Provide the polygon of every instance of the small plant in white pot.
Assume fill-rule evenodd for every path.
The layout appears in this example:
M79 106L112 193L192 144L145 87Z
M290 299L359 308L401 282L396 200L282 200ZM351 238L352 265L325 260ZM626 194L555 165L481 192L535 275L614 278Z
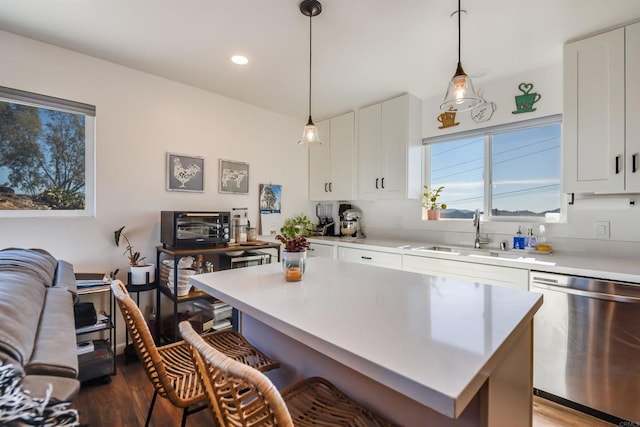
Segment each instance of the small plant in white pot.
M118 248L120 245L121 239L125 241L127 245L124 254L128 258L130 266L130 282L127 284L136 285L144 285L155 281L155 264L147 264L143 261L147 258L141 256L140 252L134 250L129 240L123 231L125 227L125 225L114 231L114 242ZM149 273L149 277L147 282L147 273Z
M428 186L424 186L423 198L422 199L423 215L423 219L434 220L440 220L440 209L447 209L446 203L441 203L436 200L440 197L444 186L440 186L432 189Z

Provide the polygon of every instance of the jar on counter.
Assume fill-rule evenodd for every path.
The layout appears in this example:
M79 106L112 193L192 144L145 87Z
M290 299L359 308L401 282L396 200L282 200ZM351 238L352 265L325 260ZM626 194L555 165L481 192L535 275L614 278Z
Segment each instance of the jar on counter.
M252 242L257 240L257 229L254 227L250 227L248 228L247 229L247 241Z
M247 222L246 218L235 218L235 242L242 243L247 242Z

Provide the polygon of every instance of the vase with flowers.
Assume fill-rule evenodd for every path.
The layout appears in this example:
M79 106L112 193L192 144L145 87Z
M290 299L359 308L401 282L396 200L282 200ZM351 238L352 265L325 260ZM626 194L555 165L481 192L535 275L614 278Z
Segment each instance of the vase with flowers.
M276 236L277 240L284 244L282 255L282 262L285 281L293 282L302 280L304 275L306 264L307 251L309 244L306 238L311 231L315 229L315 225L304 215L300 215L286 219L280 230L280 234Z
M440 209L447 209L446 203L442 203L437 201L440 196L444 186L440 186L436 188L431 188L425 185L422 200L422 205L423 211L422 215L423 219L432 220L440 220Z

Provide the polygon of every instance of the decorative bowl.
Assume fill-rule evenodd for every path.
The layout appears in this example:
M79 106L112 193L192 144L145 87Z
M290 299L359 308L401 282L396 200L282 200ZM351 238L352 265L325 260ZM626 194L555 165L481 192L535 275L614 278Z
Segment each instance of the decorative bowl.
M243 250L237 250L235 251L231 251L225 252L226 255L230 257L237 257L243 255L245 251Z

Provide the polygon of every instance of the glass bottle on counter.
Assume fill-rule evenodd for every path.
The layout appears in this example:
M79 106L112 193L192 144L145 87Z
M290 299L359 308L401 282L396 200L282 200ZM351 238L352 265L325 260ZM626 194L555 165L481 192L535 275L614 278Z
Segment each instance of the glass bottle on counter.
M540 224L539 229L539 233L536 246L536 250L542 252L551 252L552 248L550 244L547 239L545 226Z

